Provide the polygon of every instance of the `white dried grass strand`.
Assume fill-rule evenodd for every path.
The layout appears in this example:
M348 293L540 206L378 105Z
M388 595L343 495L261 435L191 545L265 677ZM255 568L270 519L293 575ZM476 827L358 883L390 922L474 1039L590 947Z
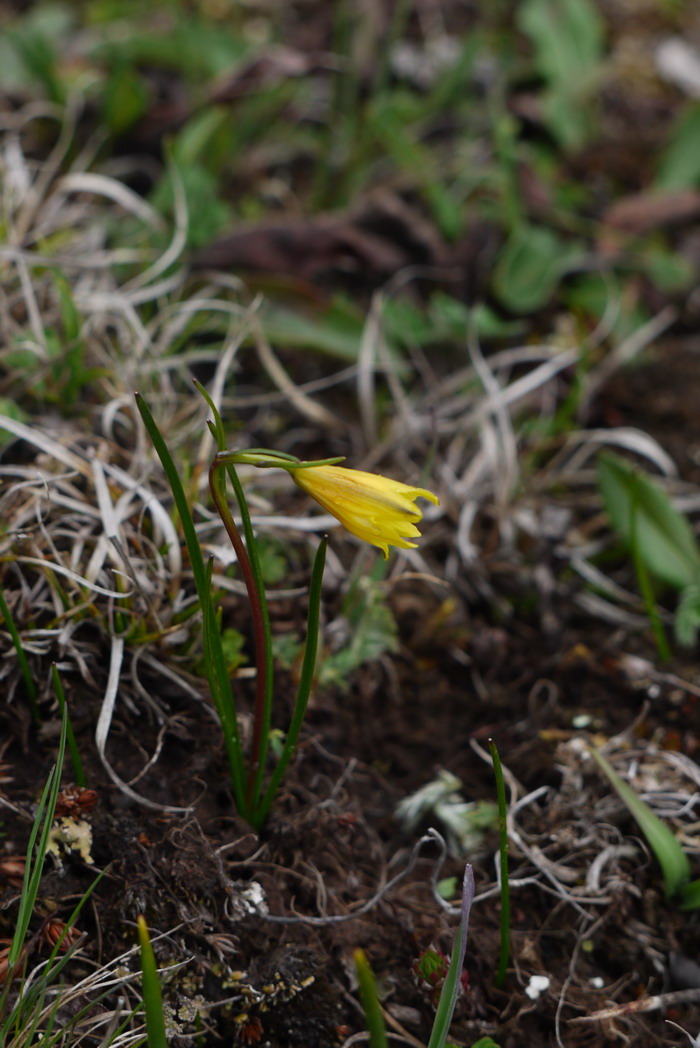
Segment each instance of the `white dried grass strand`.
M559 352L556 357L541 364L528 374L501 388L496 398L498 405L504 407L513 404L533 392L556 376L559 372L570 367L578 361L580 354L578 350L565 350ZM487 394L466 417L460 420L460 425L467 426L473 426L479 423L485 416L493 411L496 405L492 397Z
M14 256L14 261L20 278L20 282L30 324L36 345L41 351L40 355L43 361L48 360L48 351L44 329L34 290L34 286L30 277L28 267L22 255L17 252Z
M162 254L151 266L128 282L122 289L127 293L132 293L135 289L145 287L153 281L163 273L180 258L186 246L189 221L185 191L176 165L171 164L169 169L172 181L174 197L175 225L172 238L170 244Z
M576 605L588 613L612 624L634 630L640 630L648 627L649 622L646 616L631 613L608 601L596 594L588 592L582 592L574 596L574 601Z
M673 325L678 318L679 312L676 306L669 304L653 317L620 343L617 347L607 354L600 364L585 376L581 403L584 408L616 371L630 363L648 346Z
M89 477L90 473L89 467L85 460L61 445L56 439L50 437L39 430L3 414L0 414L0 428L5 429L43 451L48 455L84 476Z
M67 195L71 193L88 193L111 200L127 212L131 213L153 229L162 230L166 225L160 214L141 197L122 183L111 177L97 173L79 172L65 175L56 182L55 192Z
M261 363L267 375L284 396L300 414L313 423L332 430L337 429L342 422L328 410L305 394L294 382L273 351L256 316L252 317L251 324L257 352Z
M115 308L123 311L127 302L131 308L171 294L180 288L183 282L184 274L179 271L169 277L156 284L128 292L122 288L111 291L95 291L76 295L76 300L83 309L99 313L105 312ZM146 341L150 342L150 337L146 337ZM143 323L139 317L139 324ZM146 332L146 326L142 328Z
M217 410L221 416L224 423L221 403L228 373L244 338L244 333L240 332L237 336L228 342L219 359L208 393ZM214 451L214 439L207 425L204 425L203 434L196 460L201 469L212 456Z
M361 424L366 446L371 449L377 444L377 402L375 386L375 371L378 345L382 338L381 327L381 320L384 307L384 295L379 291L373 295L370 308L364 326L359 347L357 375L357 395Z
M179 579L182 572L182 556L179 537L175 526L169 514L153 492L137 481L121 468L106 462L104 466L105 471L121 484L125 489L133 491L142 501L146 509L151 515L155 526L159 529L164 542L168 549L168 568L171 578ZM0 426L3 420L0 416Z
M65 108L56 107L54 115L59 127L58 139L48 158L43 162L36 177L24 199L19 211L9 229L9 236L15 244L24 243L33 222L50 186L62 164L72 141L79 111L82 105L82 99L75 93L69 96Z
M604 592L611 598L633 606L639 604L639 596L625 589L610 578L585 558L575 553L569 557L569 564L582 578ZM566 552L559 548L558 553Z
M112 636L108 679L95 731L95 741L102 764L112 780L119 789L137 803L152 810L172 812L186 812L192 809L160 804L142 796L125 783L110 764L105 752L119 687L124 653L124 637Z
M610 446L623 448L649 460L665 475L672 477L677 476L677 468L673 460L652 436L634 427L618 427L614 429L597 429L567 434L564 453L569 452L573 448L577 448L568 459L565 470L556 470L557 475L577 473L592 455L596 454L601 447Z
M132 591L121 592L100 586L59 563L38 557L19 555L14 558L15 562L35 565L69 578L80 586L85 588L92 592L108 597L122 599L131 595Z
M504 396L505 391L498 382L482 354L474 324L470 323L467 342L470 356L476 373L483 385L488 399L493 404L494 430L494 459L492 473L497 504L502 514L507 506L516 484L519 472L516 441Z
M99 537L92 555L85 571L86 577L92 580L96 579L104 563L105 558L109 555L114 566L121 567L121 561L112 544L112 539L121 540L120 529L120 522L114 509L102 465L99 459L95 458L91 462L93 479L99 512L103 527L103 532ZM127 501L131 501L130 494Z

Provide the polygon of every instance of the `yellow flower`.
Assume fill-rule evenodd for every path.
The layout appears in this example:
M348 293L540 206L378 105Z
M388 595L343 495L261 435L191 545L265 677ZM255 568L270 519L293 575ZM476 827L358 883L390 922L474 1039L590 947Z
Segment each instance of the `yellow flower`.
M325 509L337 518L347 530L362 540L379 547L387 559L389 545L404 548L414 548L416 544L405 539L421 535L416 525L422 518L422 511L416 507L415 500L420 496L438 505L438 497L428 490L405 484L380 475L333 465L322 465L315 467L289 470L296 483Z

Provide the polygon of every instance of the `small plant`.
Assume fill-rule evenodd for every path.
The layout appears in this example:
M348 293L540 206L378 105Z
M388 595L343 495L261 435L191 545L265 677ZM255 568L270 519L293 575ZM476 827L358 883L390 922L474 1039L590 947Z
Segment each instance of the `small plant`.
M466 987L463 970L470 911L475 892L473 872L471 865L467 864L464 873L460 921L454 940L452 955L449 961L436 950L428 950L419 958L413 974L429 986L439 990L435 1017L428 1048L450 1048L447 1038L459 993ZM363 951L358 949L354 952L361 1000L370 1037L370 1048L384 1048L387 1044L383 1018L373 975Z
M211 496L234 549L247 591L252 615L257 667L252 742L248 759L244 753L237 722L236 706L212 588L213 562L205 564L180 476L165 442L143 398L136 394L138 408L167 476L183 528L202 614L205 671L224 734L236 807L252 826L258 830L266 819L283 776L295 750L313 682L318 644L320 599L327 539L321 541L314 561L310 583L306 643L292 716L277 763L265 783L272 727L274 687L273 647L260 556L245 496L235 467L242 464L286 470L297 484L360 539L379 547L387 558L389 546L411 548L423 515L414 503L419 496L437 502L434 493L384 477L338 466L339 459L304 461L267 449L227 450L222 419L205 390L198 385L214 416L210 429L219 449L208 471ZM226 490L227 477L239 507L245 542L230 510Z
M689 860L678 841L670 829L614 770L605 757L592 746L590 752L598 766L615 789L640 827L662 870L666 897L676 902L682 910L700 909L700 879L690 881L691 872Z
M65 703L61 702L61 730L56 761L50 773L38 805L23 867L23 876L14 935L8 946L0 952L0 1044L7 1048L25 1048L38 1043L65 1045L61 1031L50 1039L51 1032L57 1027L56 1016L61 1003L60 993L50 992L83 937L75 926L75 921L102 876L98 876L81 898L66 922L55 916L48 917L36 933L29 935L30 923L35 912L45 860L61 796L60 784L68 736L68 724ZM50 948L49 959L28 977L26 972L32 951L40 946ZM54 664L52 671L54 691L63 698L59 674ZM19 983L19 989L13 1000L11 993L15 981ZM83 1013L79 1010L73 1019L78 1022Z
M700 549L687 519L675 509L666 495L649 477L617 456L606 454L599 458L599 484L605 506L615 529L631 552L639 585L655 636L660 656L666 660L670 653L654 597L649 575L678 590L680 594L675 620L676 637L681 644L691 646L695 641L700 623Z

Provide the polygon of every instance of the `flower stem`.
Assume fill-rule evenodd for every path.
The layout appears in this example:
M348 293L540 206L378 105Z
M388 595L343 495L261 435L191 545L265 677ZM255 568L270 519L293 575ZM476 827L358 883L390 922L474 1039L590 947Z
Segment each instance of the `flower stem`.
M256 794L263 774L271 716L269 687L271 658L270 646L268 642L269 628L264 598L260 591L250 558L226 501L221 471L227 467L217 455L209 468L209 484L213 500L224 525L237 557L249 597L253 626L256 663L256 689L254 710L252 747L246 794L246 805L249 815L254 811ZM228 463L238 501L243 510L245 499L236 474Z

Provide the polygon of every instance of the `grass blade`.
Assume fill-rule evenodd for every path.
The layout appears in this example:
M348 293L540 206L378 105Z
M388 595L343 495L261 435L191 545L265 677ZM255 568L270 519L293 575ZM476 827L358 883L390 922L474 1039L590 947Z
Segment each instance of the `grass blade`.
M318 548L315 558L310 582L306 641L303 661L292 718L281 756L273 772L262 802L254 813L255 820L254 825L259 826L264 822L288 764L295 750L299 734L304 718L313 681L318 649L321 591L328 537L324 536Z
M360 998L369 1036L369 1042L370 1048L388 1048L388 1044L383 1016L380 1003L378 998L374 976L363 949L355 949L354 954L355 966L358 978Z
M661 866L664 880L666 897L671 897L681 892L690 880L690 863L684 851L667 825L658 818L645 802L640 799L634 791L614 770L605 757L596 748L590 747L590 753L621 798L638 824Z
M499 988L503 986L506 977L510 948L510 904L508 858L507 809L504 777L499 754L495 742L490 739L489 744L496 784L499 828L499 844L501 892L500 939L500 951L496 982Z
M144 1004L149 1048L168 1048L165 1027L162 996L156 961L151 943L145 918L140 915L137 919L141 958L142 980Z
M243 813L245 809L245 795L243 781L244 760L236 716L235 701L227 670L211 594L211 575L207 572L187 499L178 471L148 406L141 395L137 393L135 397L139 412L165 472L181 522L200 605L202 609L205 653L208 680L217 711L222 724L229 763L232 785L237 808Z
M86 779L82 761L73 730L69 712L59 675L55 672L53 683L59 706L61 717L65 720L66 728L66 738L71 760L75 782L80 787L85 787Z
M63 716L57 758L46 783L37 810L27 850L27 857L16 928L8 959L10 969L16 964L22 949L37 897L52 823L59 791L66 744L67 728L67 719ZM54 664L52 672L55 687L58 680L57 670Z
M0 589L0 612L4 619L6 627L11 637L25 685L33 719L38 724L41 720L38 707L38 697L37 688L31 672L19 633L16 627L8 605L3 594Z
M460 990L462 972L464 961L470 912L475 893L475 886L472 866L467 863L464 874L460 924L456 932L450 964L442 989L429 1042L428 1048L444 1048Z

